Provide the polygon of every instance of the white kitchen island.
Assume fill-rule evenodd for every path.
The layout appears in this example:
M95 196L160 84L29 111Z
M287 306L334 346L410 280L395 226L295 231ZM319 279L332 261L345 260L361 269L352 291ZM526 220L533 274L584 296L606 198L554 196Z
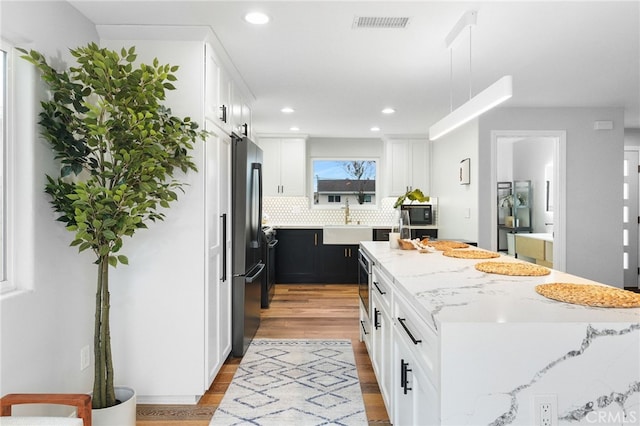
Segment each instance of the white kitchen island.
M554 301L537 294L533 288L538 284L555 282L592 283L594 282L552 270L550 275L539 277L513 277L479 272L473 266L480 261L446 257L440 252L422 254L414 250L390 249L388 242L362 242L361 247L374 263L370 315L372 324L372 336L365 338L389 413L394 424L499 425L579 424L640 425L640 308L627 309L593 308ZM505 255L494 261L519 261Z

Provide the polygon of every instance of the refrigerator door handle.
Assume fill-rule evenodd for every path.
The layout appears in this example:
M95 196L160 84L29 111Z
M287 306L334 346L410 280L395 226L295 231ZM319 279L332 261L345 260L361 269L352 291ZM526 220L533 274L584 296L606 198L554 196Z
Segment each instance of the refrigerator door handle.
M251 234L250 239L250 248L261 248L261 238L260 231L261 233L262 210L262 196L263 192L262 185L262 167L261 163L251 163L252 170L251 175L252 177L250 203L251 203L250 210L250 230ZM255 192L257 190L257 199ZM257 188L254 185L257 184Z
M245 275L245 282L248 283L254 282L262 273L265 267L264 263L260 262L251 272L258 270L250 275L248 274Z

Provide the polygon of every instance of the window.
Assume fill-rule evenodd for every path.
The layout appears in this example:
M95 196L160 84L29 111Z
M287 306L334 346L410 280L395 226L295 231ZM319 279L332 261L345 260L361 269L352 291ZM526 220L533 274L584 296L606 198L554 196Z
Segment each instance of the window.
M314 180L313 184L314 202L314 207L334 207L338 204L349 202L350 206L357 208L361 206L370 206L375 203L376 195L376 179L377 161L369 159L355 159L345 160L323 159L313 159L312 163Z
M0 45L0 286L0 291L3 293L14 288L8 278L8 230L9 228L7 223L10 218L7 211L8 185L8 172L7 168L8 164L9 146L10 139L9 134L9 100L11 63L12 49L3 41Z

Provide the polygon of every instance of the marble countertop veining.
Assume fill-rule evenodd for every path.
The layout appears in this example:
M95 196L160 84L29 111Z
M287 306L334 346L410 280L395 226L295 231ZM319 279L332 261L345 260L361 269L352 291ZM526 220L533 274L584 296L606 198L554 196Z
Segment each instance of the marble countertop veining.
M485 260L451 258L443 256L441 252L421 253L415 250L390 249L388 242L361 242L361 246L374 260L375 264L392 277L399 292L411 303L418 314L428 323L438 330L443 323L458 322L510 323L536 322L561 323L565 322L640 323L640 308L599 308L570 304L547 299L535 292L535 286L544 283L561 282L598 284L589 280L554 270L547 276L531 277L506 276L481 272L475 269L474 265ZM521 262L511 257L502 254L500 258L488 259L496 261Z

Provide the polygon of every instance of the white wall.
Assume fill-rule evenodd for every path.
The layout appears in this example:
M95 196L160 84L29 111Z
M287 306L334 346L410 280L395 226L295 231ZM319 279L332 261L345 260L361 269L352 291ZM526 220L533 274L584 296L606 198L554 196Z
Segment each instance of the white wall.
M640 146L640 128L628 128L624 130L624 143L625 147L628 146Z
M93 343L93 309L97 271L90 254L78 254L76 248L68 246L73 237L56 218L44 193L45 173L56 176L60 173L48 144L38 136L37 115L44 88L33 67L23 60L16 58L16 88L21 93L16 98L16 130L15 139L18 150L15 166L17 171L18 197L9 207L15 212L17 221L13 229L20 244L13 254L19 262L18 278L28 290L0 300L1 343L0 348L0 395L12 392L90 392L93 379L92 367L80 372L80 349ZM38 50L58 64L70 63L71 57L67 50L98 39L94 26L66 2L39 2L1 1L0 28L2 38L20 47Z
M431 181L431 195L438 197L438 237L446 239L461 239L478 242L478 197L479 179L488 179L488 173L485 178L481 178L478 160L478 131L477 120L472 121L438 140L432 142ZM459 184L459 169L460 161L466 158L470 158L470 185L463 185Z
M623 108L498 108L487 113L479 119L480 175L487 177L480 182L478 193L480 206L479 215L479 242L481 246L490 247L491 229L496 222L491 213L491 182L489 178L491 161L491 130L559 130L567 132L566 163L565 167L566 175L566 272L598 281L621 287L623 283L622 256L622 206ZM612 120L615 129L607 131L595 131L593 123L598 120Z

